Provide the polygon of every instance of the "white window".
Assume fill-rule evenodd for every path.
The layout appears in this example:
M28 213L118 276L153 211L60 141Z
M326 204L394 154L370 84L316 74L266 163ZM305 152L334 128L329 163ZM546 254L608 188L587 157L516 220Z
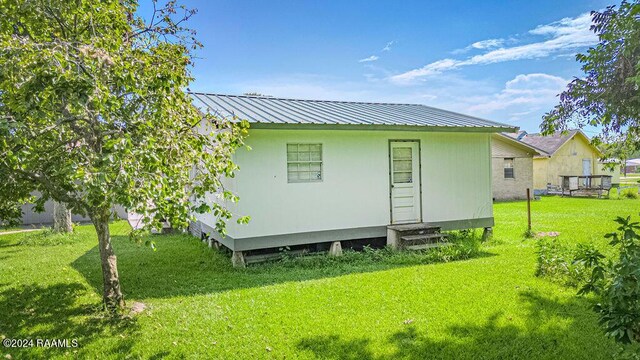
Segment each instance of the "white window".
M506 179L508 178L513 179L515 178L514 171L514 158L504 158L504 178Z
M322 144L287 144L287 174L288 182L317 182L322 181Z

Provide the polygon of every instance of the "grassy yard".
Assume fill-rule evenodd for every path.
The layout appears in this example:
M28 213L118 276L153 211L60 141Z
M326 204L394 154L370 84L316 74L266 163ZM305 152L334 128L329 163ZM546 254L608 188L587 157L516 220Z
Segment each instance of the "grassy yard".
M640 181L640 174L636 173L628 173L627 176L622 176L620 177L620 181L622 186L627 186L632 185L637 186L639 185L638 181Z
M33 233L0 236L0 335L9 338L77 338L79 347L63 349L49 348L17 349L0 348L0 357L9 354L16 359L29 357L130 358L158 359L163 358L373 359L484 358L611 359L620 347L602 334L588 298L575 297L575 290L535 277L535 240L523 239L526 223L526 203L520 202L495 204L495 238L483 248L482 255L471 260L422 265L419 257L406 257L407 261L363 260L316 267L288 263L255 266L242 270L231 269L229 258L210 249L192 237L179 235L154 237L159 249L155 252L130 242L126 235L127 223L112 224L122 283L128 302L141 301L150 308L130 320L114 322L100 312L101 276L94 232L89 226L78 227L76 236L51 238ZM604 243L601 235L612 230L615 215L638 215L640 201L544 197L532 204L534 231L559 231L561 241Z

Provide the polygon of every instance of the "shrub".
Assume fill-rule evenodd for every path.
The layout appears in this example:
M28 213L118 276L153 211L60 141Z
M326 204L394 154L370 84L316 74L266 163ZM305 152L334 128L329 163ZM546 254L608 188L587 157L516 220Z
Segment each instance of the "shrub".
M640 228L639 222L632 222L630 217L624 218L618 217L615 221L620 225L615 232L606 234L605 238L611 239L610 245L617 249L618 255L616 260L605 261L604 256L597 252L581 254L578 259L591 269L591 275L589 280L582 288L578 294L593 292L599 297L600 301L595 308L600 317L600 321L604 326L608 335L623 343L640 342L640 236L637 232Z
M633 189L629 188L630 189L625 189L621 192L620 197L630 199L637 199L640 197L637 189Z

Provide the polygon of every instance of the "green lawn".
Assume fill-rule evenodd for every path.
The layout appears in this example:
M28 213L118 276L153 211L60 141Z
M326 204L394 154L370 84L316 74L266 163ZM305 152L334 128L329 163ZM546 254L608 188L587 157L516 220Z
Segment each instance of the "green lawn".
M640 181L640 174L636 173L628 173L627 176L621 176L620 179L621 185L625 186L632 185L638 186L639 185L638 181Z
M131 358L159 359L164 358L373 359L482 358L611 359L620 347L602 334L588 298L575 297L575 290L535 277L535 240L523 240L526 223L526 203L518 202L495 204L495 238L483 248L482 256L466 261L421 265L418 258L404 262L365 260L319 267L287 264L253 266L241 271L231 268L229 258L210 249L190 236L156 236L157 252L130 242L126 235L127 224L121 221L112 226L122 283L128 302L142 301L150 308L129 320L113 322L99 311L101 278L95 236L91 227L81 226L74 237L42 242L35 234L0 235L0 338L65 338L78 340L78 348L0 349L0 357L10 353L15 360L28 357ZM561 241L604 243L601 235L613 229L613 217L638 213L640 201L544 197L532 204L534 231L559 231Z

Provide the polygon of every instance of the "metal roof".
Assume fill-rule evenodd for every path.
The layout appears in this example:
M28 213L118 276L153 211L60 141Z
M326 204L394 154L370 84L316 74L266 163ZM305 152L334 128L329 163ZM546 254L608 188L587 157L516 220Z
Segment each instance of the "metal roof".
M249 121L253 128L326 128L330 125L334 128L350 128L432 130L449 131L508 132L516 131L518 127L418 104L373 103L337 101L289 99L259 96L210 94L194 92L191 94L195 106L206 112L223 117L235 117Z

